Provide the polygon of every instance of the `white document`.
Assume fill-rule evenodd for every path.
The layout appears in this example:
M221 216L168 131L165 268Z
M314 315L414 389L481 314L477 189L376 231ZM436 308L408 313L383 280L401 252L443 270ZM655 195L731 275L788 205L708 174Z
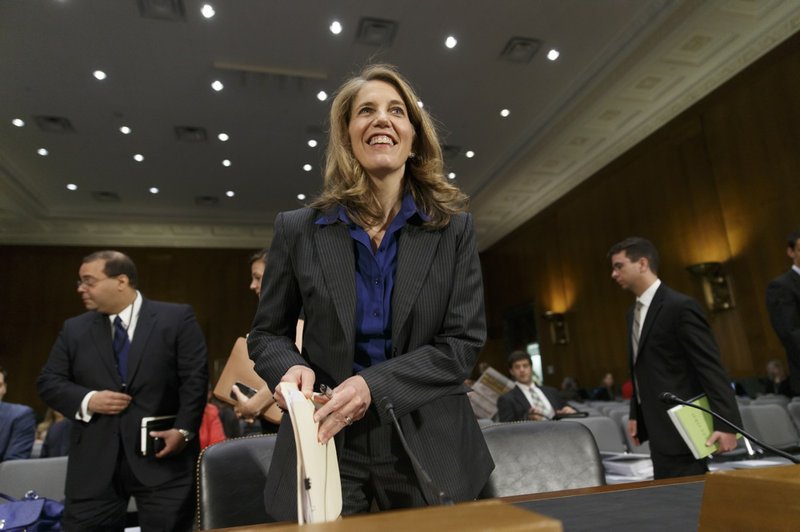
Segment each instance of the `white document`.
M332 438L327 444L320 444L317 437L318 425L313 419L315 404L301 393L293 383L283 382L280 385L292 423L297 451L297 484L298 524L334 521L340 516L342 507L342 492L335 443Z

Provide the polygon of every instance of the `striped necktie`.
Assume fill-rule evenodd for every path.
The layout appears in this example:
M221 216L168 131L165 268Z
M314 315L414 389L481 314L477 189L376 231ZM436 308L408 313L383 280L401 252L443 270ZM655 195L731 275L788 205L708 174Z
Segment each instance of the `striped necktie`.
M636 302L633 319L633 324L631 333L631 337L633 353L633 362L635 363L637 358L639 345L641 326L641 311L643 307L643 303L637 300Z

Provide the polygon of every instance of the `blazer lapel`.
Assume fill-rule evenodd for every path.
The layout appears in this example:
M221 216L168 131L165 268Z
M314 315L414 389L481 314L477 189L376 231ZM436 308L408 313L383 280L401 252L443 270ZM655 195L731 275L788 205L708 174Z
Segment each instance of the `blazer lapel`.
M348 345L354 345L356 300L355 275L355 259L353 249L353 241L345 224L336 222L330 225L320 226L314 235L314 239L324 278L328 289L336 303L336 312Z
M437 251L440 235L439 231L429 231L408 223L399 235L397 268L392 297L392 331L394 336L401 331L413 305L426 278L434 257ZM397 344L393 338L393 345Z
M653 326L663 306L665 291L665 286L663 284L657 289L646 315L639 341L638 352L639 356L644 350L644 346L647 340L649 333Z
M121 379L118 371L116 367L116 361L112 346L111 325L107 315L97 312L91 327L91 336L103 367L108 371L112 378L117 384L121 385Z
M142 358L151 333L158 317L153 313L147 300L143 300L139 313L135 330L128 354L128 385L132 382L141 363Z

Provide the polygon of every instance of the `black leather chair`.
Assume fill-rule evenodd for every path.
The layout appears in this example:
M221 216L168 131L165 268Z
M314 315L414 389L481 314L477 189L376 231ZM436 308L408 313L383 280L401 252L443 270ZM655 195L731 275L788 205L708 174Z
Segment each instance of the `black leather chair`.
M605 485L605 473L594 437L588 428L578 423L565 423L561 421L525 421L509 423L500 423L481 428L496 467L478 498L491 498Z
M267 519L264 507L263 490L272 456L276 438L274 434L252 436L227 440L208 447L202 451L198 459L197 474L197 526L201 530L265 523Z

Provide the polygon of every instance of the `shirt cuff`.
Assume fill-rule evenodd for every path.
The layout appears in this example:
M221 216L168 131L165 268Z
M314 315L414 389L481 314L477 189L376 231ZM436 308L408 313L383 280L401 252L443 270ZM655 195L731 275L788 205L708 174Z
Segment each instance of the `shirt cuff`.
M80 410L76 414L76 419L88 423L91 419L94 413L88 409L89 402L91 398L98 391L94 390L86 394L82 401L80 406Z

